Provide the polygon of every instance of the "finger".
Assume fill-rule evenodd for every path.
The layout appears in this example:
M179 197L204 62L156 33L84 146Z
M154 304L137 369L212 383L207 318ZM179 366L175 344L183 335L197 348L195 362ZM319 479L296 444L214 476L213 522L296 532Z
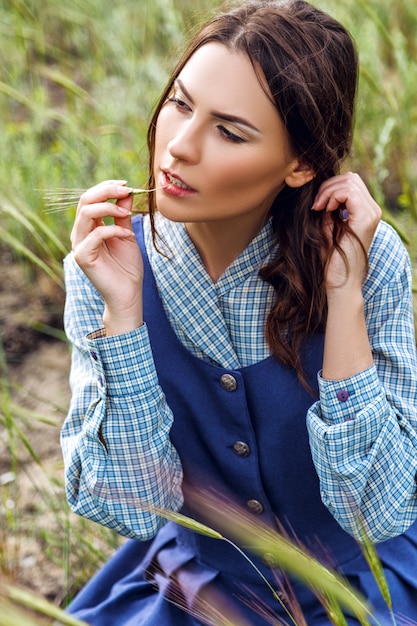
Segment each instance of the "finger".
M103 225L104 218L108 217L112 217L116 220L121 218L125 220L120 225L127 228L129 225L131 212L128 207L122 206L109 202L103 202L99 203L86 205L79 208L74 224L71 235L71 242L75 244L85 238L95 229Z
M117 214L114 215L114 219L115 223L125 228L130 228L132 231L131 219L133 204L133 197L134 196L130 195L126 197L117 201L118 202L114 205L117 210Z
M80 265L90 263L96 260L99 255L102 245L107 241L114 239L130 239L133 235L132 231L117 225L110 225L108 226L102 226L97 228L77 244L73 244L73 248L76 260Z
M109 181L104 181L86 190L81 196L78 205L78 209L85 205L95 203L104 202L110 199L116 199L116 200L128 197L132 190L131 187L126 186L126 181L121 181L107 180Z
M339 208L340 204L344 204L350 201L358 201L363 194L368 192L361 178L355 173L349 172L342 175L335 176L325 181L320 187L317 194L312 208L315 210L321 210L325 209L329 211L333 211Z
M350 199L348 193L340 190L339 190L329 197L326 204L325 209L328 212L333 212L340 209L344 210L348 212L348 210L346 207Z

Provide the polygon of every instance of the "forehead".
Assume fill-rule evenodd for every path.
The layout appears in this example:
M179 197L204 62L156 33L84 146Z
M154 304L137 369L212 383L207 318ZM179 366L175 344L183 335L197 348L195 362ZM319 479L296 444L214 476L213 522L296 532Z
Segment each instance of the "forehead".
M197 49L191 56L183 68L178 77L195 102L214 110L247 118L258 127L262 121L267 123L279 119L279 115L271 98L267 95L269 91L261 70L256 71L247 55L242 52L231 49L218 42L210 42Z

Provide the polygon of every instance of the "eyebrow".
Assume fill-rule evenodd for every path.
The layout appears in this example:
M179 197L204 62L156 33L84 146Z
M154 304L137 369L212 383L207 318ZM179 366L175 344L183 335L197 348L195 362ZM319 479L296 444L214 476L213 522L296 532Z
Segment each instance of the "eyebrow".
M216 111L212 111L211 114L212 116L224 121L233 123L245 126L259 134L262 132L249 121L241 117L237 116ZM195 104L192 97L183 83L179 78L174 81L174 85L178 85L183 93L192 104Z

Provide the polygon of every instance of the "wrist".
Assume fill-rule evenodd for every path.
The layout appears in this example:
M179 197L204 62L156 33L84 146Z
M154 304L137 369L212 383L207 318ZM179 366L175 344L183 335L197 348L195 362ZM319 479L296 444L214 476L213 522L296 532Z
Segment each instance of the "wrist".
M364 311L364 299L360 289L343 290L334 290L328 299L328 312L325 333L325 342L322 375L324 379L339 380L346 379L372 366L373 360L367 329Z
M140 305L122 309L118 308L114 309L106 306L103 315L103 324L106 332L106 336L113 336L130 332L143 325L143 321L142 306Z
M363 306L363 302L362 282L358 280L354 281L349 279L345 284L338 286L327 286L326 293L328 307L341 305L342 306L348 304L349 308L353 306Z

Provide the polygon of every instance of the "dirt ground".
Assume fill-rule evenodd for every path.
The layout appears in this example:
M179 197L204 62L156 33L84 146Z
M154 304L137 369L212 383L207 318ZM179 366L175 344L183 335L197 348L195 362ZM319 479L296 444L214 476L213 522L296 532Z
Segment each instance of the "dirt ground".
M18 460L17 473L10 464L9 439L6 432L0 442L0 489L8 489L7 499L3 506L16 516L16 532L5 543L8 547L8 561L7 568L13 581L59 604L65 586L64 573L60 564L55 562L50 550L55 547L50 545L51 539L58 536L57 519L44 498L61 499L65 497L62 487L50 485L51 476L61 481L63 473L62 460L59 442L60 428L69 399L68 375L69 363L68 347L63 342L49 341L39 343L19 365L14 365L9 369L11 385L18 385L12 392L13 403L12 412L19 413L23 409L27 410L28 418L17 421L38 461L33 458L21 441L17 440Z
M19 264L15 262L11 254L0 250L0 583L7 582L46 599L62 608L120 544L121 539L110 531L70 513L66 501L63 479L64 471L59 439L61 427L68 409L70 398L69 382L70 352L62 331L64 292L62 288L45 279L45 275L30 274ZM50 624L51 620L29 611L29 619L34 618L36 624ZM0 626L3 622L0 607Z
M56 502L65 497L62 486L51 484L51 476L62 481L63 471L59 439L60 427L68 407L70 395L68 380L70 359L68 346L64 341L52 338L39 331L39 327L59 328L62 324L63 289L49 286L48 295L36 276L29 277L6 251L0 254L0 329L2 345L0 415L0 571L7 574L11 580L59 604L64 587L64 574L51 544L51 538L58 536L57 518L47 500ZM10 423L22 430L11 430Z

